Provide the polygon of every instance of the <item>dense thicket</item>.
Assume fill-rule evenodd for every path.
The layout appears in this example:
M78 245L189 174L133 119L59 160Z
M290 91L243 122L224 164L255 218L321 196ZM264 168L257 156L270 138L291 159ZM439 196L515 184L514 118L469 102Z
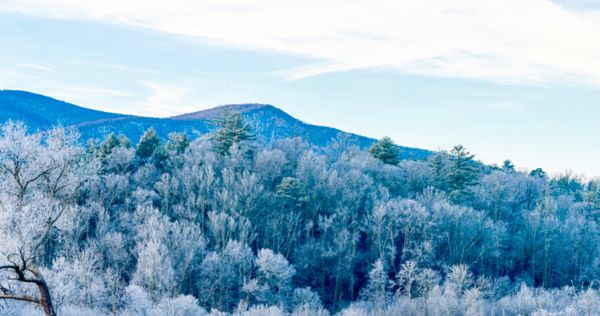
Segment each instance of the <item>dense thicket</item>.
M579 315L597 315L598 295L595 281L600 278L599 180L585 181L569 173L549 178L540 168L531 172L517 171L509 161L500 167L482 165L462 145L435 155L427 161L397 160L397 151L387 138L367 152L340 141L325 148L313 148L300 138L274 140L266 144L255 142L238 115L220 122L222 128L213 136L189 141L185 135L173 134L163 143L150 129L135 147L126 138L109 135L105 140L80 146L75 132L58 128L46 134L27 135L22 125L10 123L1 129L0 146L0 315L30 315L50 309L40 301L44 286L49 290L55 310L64 315L221 315L232 313L239 315L329 315L456 315L557 313Z

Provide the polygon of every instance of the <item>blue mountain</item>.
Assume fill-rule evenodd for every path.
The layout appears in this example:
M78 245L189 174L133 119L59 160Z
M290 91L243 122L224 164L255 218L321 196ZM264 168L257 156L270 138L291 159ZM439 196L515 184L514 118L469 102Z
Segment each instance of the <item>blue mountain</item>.
M111 133L123 134L135 143L148 128L153 127L161 137L165 137L172 132L185 132L192 137L209 133L215 128L211 122L225 111L241 113L253 129L259 140L266 140L298 136L317 146L324 146L337 139L343 139L362 148L366 148L372 145L376 140L366 137L341 131L334 128L313 125L305 123L289 115L275 106L262 104L245 104L220 106L215 108L166 118L156 118L127 115L106 112L89 109L41 95L25 91L5 90L0 90L0 123L4 123L9 120L24 122L32 132L38 132L46 130L58 125L77 128L81 134L83 139L102 139ZM400 146L403 158L410 159L423 159L430 155L431 151L420 149Z

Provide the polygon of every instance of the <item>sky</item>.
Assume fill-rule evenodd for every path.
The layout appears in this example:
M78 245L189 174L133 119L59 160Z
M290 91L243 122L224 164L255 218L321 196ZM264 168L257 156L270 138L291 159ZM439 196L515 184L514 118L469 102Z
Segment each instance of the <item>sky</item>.
M570 171L590 178L600 175L600 40L600 2L591 0L459 0L453 1L431 0L410 1L390 0L313 0L293 1L259 0L84 0L0 0L0 89L19 89L35 92L91 108L121 113L164 117L234 103L265 103L274 105L305 122L333 127L374 138L389 136L400 145L436 150L448 149L462 143L483 162L499 164L509 158L521 169L543 168L550 173Z

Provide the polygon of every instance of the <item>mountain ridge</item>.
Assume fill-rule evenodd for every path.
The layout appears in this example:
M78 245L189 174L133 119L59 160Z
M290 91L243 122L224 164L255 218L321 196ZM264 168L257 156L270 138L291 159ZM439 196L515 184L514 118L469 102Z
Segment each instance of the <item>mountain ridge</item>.
M228 111L233 112L246 113L255 110L268 108L273 109L279 110L285 113L285 112L274 106L269 104L251 103L245 104L232 104L222 105L212 108L191 112L168 117L170 119L184 120L207 119L212 119L216 118L221 114Z
M83 139L102 139L111 133L123 134L135 143L148 128L153 127L163 139L171 132L185 132L194 137L209 133L216 128L211 122L225 111L241 113L260 139L267 141L271 139L300 136L313 145L322 147L341 137L361 148L368 148L377 140L331 127L314 125L299 120L273 105L253 103L223 105L213 108L162 118L113 113L90 109L43 95L21 90L0 90L0 124L10 120L23 121L32 132L46 130L58 125L77 128ZM430 155L431 151L423 149L399 146L403 159L424 159Z

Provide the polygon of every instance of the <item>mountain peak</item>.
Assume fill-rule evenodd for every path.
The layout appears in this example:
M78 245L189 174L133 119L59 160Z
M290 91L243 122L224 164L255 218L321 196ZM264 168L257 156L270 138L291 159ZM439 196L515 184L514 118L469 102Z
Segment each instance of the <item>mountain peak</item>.
M199 120L214 119L220 116L225 112L237 112L242 114L259 110L275 110L282 111L275 106L267 104L248 103L246 104L235 104L223 105L216 107L199 111L188 113L183 114L171 117L169 119L182 120Z

